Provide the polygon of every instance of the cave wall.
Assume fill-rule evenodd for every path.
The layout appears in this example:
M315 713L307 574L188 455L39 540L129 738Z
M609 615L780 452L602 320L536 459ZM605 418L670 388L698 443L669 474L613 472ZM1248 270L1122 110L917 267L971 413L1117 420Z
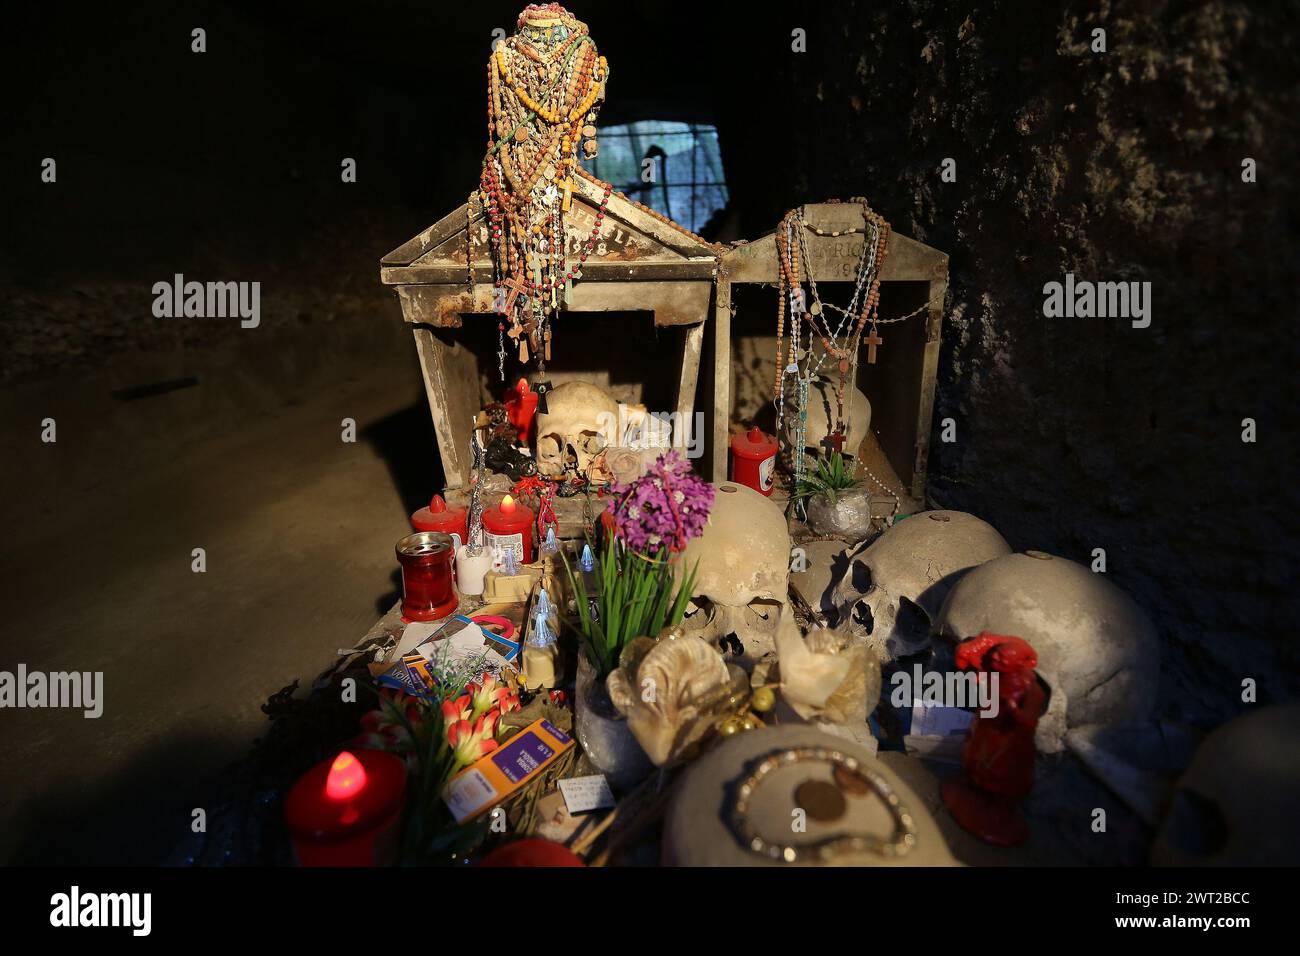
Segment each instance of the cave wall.
M749 36L775 70L743 108L777 112L779 128L752 138L740 117L727 124L728 175L738 195L766 197L766 208L752 207L741 229L767 228L792 203L863 194L897 229L950 254L951 270L935 421L955 420L957 441L932 444L931 493L943 506L971 511L991 521L1017 549L1038 548L1090 564L1095 547L1106 551L1107 573L1153 616L1165 640L1161 709L1169 715L1211 723L1241 709L1241 680L1255 678L1262 702L1296 696L1298 684L1292 573L1299 554L1293 460L1297 246L1297 12L1289 3L912 3L823 5L788 19L807 31L807 53L789 54L790 37ZM1069 272L1080 279L1151 282L1152 322L1143 330L1122 319L1044 318L1043 285ZM1258 182L1241 181L1244 157L1258 161ZM1242 419L1257 421L1258 442L1242 442ZM1106 29L1106 53L1091 51L1094 27ZM943 159L956 159L956 182L940 181Z

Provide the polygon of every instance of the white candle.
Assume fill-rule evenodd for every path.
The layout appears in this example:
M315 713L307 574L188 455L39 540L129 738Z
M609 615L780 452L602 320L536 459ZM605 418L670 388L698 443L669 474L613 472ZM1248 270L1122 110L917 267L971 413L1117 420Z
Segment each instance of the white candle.
M467 545L461 545L456 552L457 585L461 593L468 596L479 596L484 592L484 576L492 566L493 558L491 549L483 547L478 555L470 555Z

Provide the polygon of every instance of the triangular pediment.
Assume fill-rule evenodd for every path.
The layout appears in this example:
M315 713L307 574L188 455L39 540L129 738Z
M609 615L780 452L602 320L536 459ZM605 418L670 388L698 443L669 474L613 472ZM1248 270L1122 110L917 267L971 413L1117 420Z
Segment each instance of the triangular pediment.
M721 249L642 205L611 190L602 224L595 237L587 262L598 269L605 265L635 265L641 270L662 266L670 268L692 263L714 263ZM385 272L411 268L423 272L459 269L462 276L467 275L467 256L480 282L492 269L486 219L476 198L460 207L388 255L381 262ZM592 235L606 184L584 173L575 178L570 209L565 214L569 258L575 258Z

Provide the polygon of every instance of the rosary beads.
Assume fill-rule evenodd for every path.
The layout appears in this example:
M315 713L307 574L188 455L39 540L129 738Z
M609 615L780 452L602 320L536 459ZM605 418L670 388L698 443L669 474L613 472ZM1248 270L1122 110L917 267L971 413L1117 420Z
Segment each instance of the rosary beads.
M550 356L553 320L598 238L612 187L606 185L591 234L575 244L566 233L565 214L570 210L579 146L587 158L597 155L596 120L608 76L608 65L587 33L589 28L557 3L527 6L518 20L516 35L499 42L488 64L488 141L478 194L489 221L489 238L495 271L495 309L500 315L500 360L504 377L505 337L517 343L519 361L526 364L532 354L542 370ZM570 264L569 253L578 253Z
M877 347L884 341L878 336L879 275L888 252L889 223L871 209L864 197L855 197L852 201L861 207L864 226L838 230L823 230L808 224L802 207L787 212L775 235L778 263L777 347L774 392L780 430L784 417L784 379L793 372L804 385L798 390L797 429L806 419L807 384L828 357L837 361L839 379L836 388L836 425L833 438L841 444L847 431L844 415L844 394L851 370L856 370L858 350L869 322L867 363L875 364ZM835 237L863 232L864 240L855 277L854 290L847 307L841 308L822 301L810 262L806 232ZM803 320L809 324L808 350L801 353L799 331ZM802 475L802 447L794 455L795 474ZM819 338L823 352L813 360L812 336ZM790 315L789 346L784 348L786 307ZM840 313L840 319L832 330L828 310ZM808 303L803 286L805 275L812 298ZM802 374L798 363L805 362Z

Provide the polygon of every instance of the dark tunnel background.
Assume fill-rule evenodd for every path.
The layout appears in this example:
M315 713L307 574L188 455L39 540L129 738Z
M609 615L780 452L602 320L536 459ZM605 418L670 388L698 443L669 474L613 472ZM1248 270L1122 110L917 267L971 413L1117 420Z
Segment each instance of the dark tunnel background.
M946 252L952 260L935 419L954 418L959 441L932 445L931 492L937 502L990 520L1016 549L1037 548L1082 561L1104 546L1111 577L1155 618L1165 644L1161 712L1209 727L1242 710L1241 680L1255 678L1262 702L1295 698L1300 681L1294 632L1298 497L1294 464L1297 239L1300 217L1294 186L1300 101L1296 5L1236 3L1042 3L1037 0L810 4L773 13L730 5L626 0L568 5L590 28L612 71L602 125L659 118L716 124L732 204L713 226L722 239L759 236L796 203L863 194L900 231ZM5 500L18 511L39 488L46 509L87 476L33 461L31 408L61 407L95 450L95 482L138 482L133 457L113 453L120 436L180 456L271 410L370 376L397 376L409 385L413 410L373 439L401 447L392 475L408 508L436 481L435 449L399 307L378 281L379 257L457 206L475 186L485 138L484 70L494 27L512 30L520 3L375 3L28 4L6 12L5 147L0 158L6 229L0 243L0 392ZM264 317L257 336L229 324L164 324L149 317L152 283L174 275L262 281ZM1153 324L1042 318L1042 285L1066 274L1153 283ZM197 380L205 400L142 423L114 390ZM181 491L154 512L209 506ZM58 158L57 188L39 183L40 160ZM1109 52L1089 52L1090 29L1107 28ZM340 183L341 158L357 159L358 183ZM192 27L206 28L208 53L190 53ZM807 30L808 53L791 53L791 29ZM1258 161L1258 183L1241 182L1242 158ZM1258 421L1258 443L1241 442L1245 417ZM939 165L955 158L958 182L940 182Z

